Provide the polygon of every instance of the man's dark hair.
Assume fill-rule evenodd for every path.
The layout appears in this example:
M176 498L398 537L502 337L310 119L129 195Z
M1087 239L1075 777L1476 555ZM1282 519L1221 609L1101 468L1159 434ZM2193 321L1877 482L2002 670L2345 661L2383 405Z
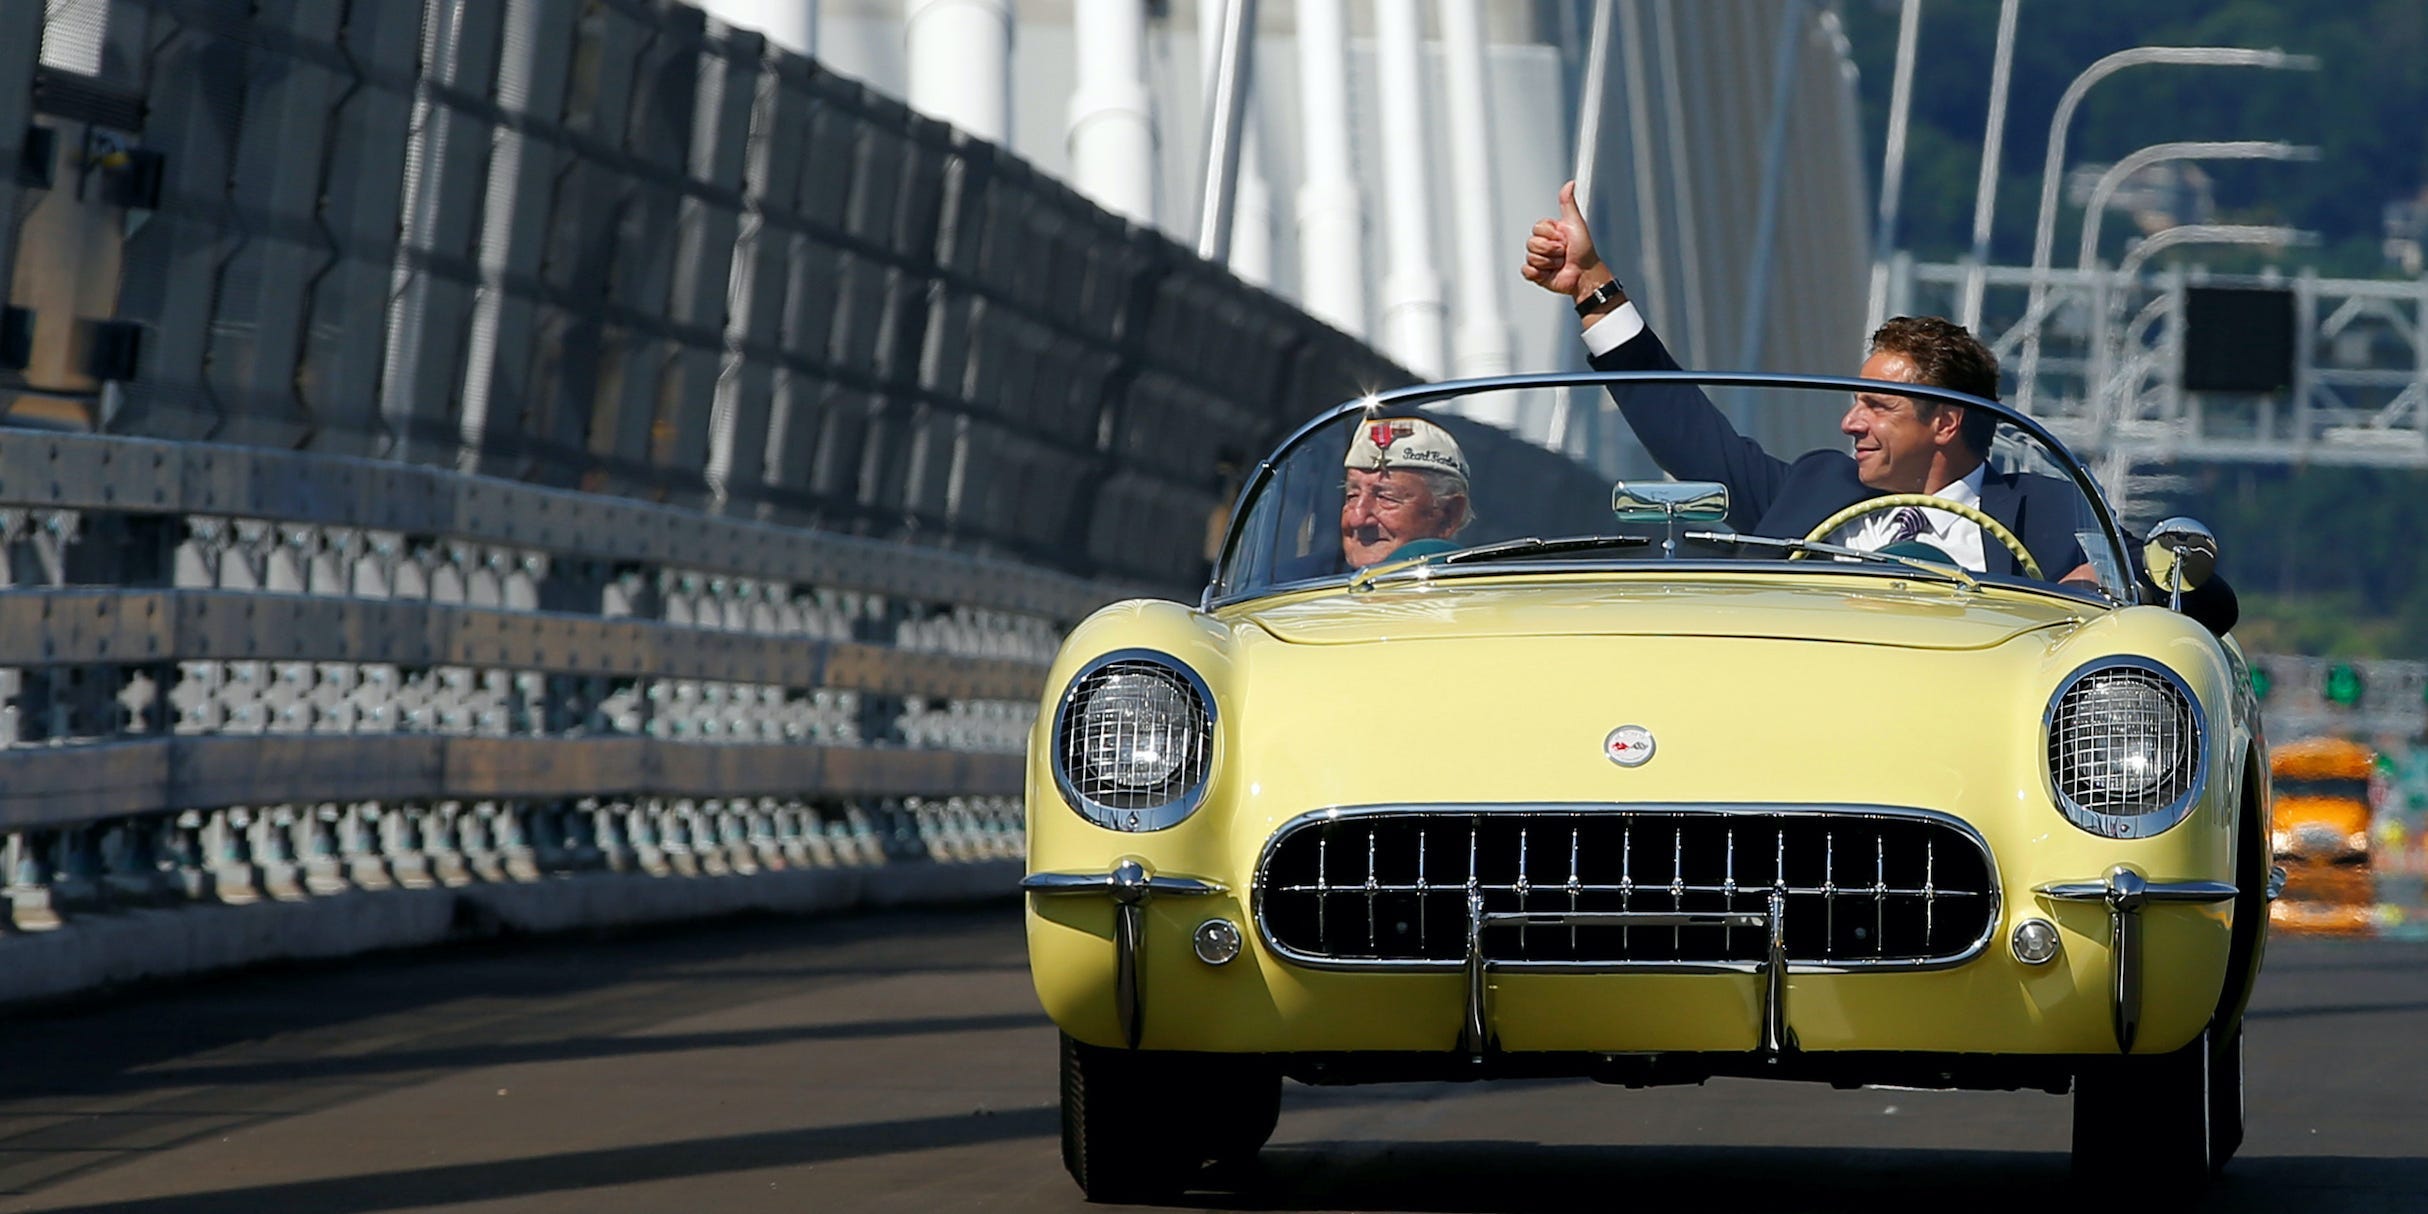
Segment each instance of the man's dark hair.
M1915 366L1918 382L1997 401L1999 378L1996 357L1964 327L1940 317L1898 316L1887 321L1872 335L1871 350L1901 355ZM1974 454L1987 456L1999 420L1984 410L1968 410L1962 422L1961 437ZM1916 401L1918 415L1927 418L1937 412L1936 402Z

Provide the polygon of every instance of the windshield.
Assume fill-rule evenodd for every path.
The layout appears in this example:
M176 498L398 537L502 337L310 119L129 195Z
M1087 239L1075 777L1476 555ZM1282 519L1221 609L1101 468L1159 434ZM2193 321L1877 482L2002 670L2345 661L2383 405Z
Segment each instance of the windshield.
M1949 394L1849 380L1755 376L1607 374L1527 377L1399 391L1344 406L1296 433L1250 478L1236 507L1208 600L1226 601L1296 586L1515 571L1545 573L1622 568L1653 575L1725 568L1789 577L1860 571L1969 586L2006 585L2132 601L2104 507L2082 491L2071 455L2012 419Z

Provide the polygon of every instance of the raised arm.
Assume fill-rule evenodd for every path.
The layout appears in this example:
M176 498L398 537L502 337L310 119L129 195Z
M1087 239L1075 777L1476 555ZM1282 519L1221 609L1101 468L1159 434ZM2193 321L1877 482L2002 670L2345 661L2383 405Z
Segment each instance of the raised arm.
M1765 514L1787 475L1789 464L1768 454L1759 444L1738 434L1697 384L1640 384L1612 386L1611 397L1654 460L1673 478L1722 482L1731 492L1730 524L1746 528ZM1573 180L1561 187L1559 216L1537 220L1529 234L1521 275L1545 290L1568 298L1577 308L1595 369L1617 371L1674 371L1682 369L1643 320L1598 254L1576 200Z

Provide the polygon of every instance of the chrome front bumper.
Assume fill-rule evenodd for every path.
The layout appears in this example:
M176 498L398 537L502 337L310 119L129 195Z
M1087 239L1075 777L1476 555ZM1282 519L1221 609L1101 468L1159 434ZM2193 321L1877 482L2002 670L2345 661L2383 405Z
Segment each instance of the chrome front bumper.
M1796 1047L1786 1016L1786 980L1788 969L1784 924L1785 894L1775 889L1768 894L1766 912L1527 912L1485 913L1481 893L1471 893L1467 898L1468 912L1465 1013L1457 1049L1479 1062L1494 1046L1489 994L1492 963L1483 943L1488 930L1509 927L1738 927L1763 929L1767 940L1767 958L1761 969L1763 984L1760 1051L1775 1058Z
M1762 982L1759 1052L1775 1061L1798 1048L1787 1014L1786 891L1773 888L1762 912L1486 912L1482 892L1470 890L1466 898L1464 1007L1454 1048L1479 1063L1496 1048L1491 999L1493 959L1487 941L1494 932L1510 928L1609 927L1677 928L1708 927L1761 929L1768 944L1759 972ZM2233 883L2207 880L2151 881L2129 866L2115 865L2099 880L2043 883L2034 892L2053 901L2099 903L2109 910L2112 1026L2119 1053L2130 1053L2139 1031L2144 1000L2142 913L2151 904L2213 904L2233 901L2240 893ZM1157 875L1141 860L1129 856L1102 873L1047 872L1028 875L1021 883L1023 891L1042 896L1103 895L1114 902L1115 1011L1126 1045L1136 1049L1143 1037L1144 1003L1140 974L1144 947L1144 907L1155 896L1199 897L1227 893L1226 886L1199 878ZM2271 872L2268 895L2273 900L2281 887L2281 869Z
M2213 881L2152 882L2128 866L2116 865L2097 881L2054 882L2035 887L2036 893L2056 901L2105 903L2110 919L2109 945L2112 974L2112 1024L2119 1053L2130 1053L2139 1030L2143 1000L2142 910L2152 903L2212 904L2232 901L2240 892L2232 883Z
M1136 1049L1142 1040L1144 1009L1140 977L1144 943L1144 907L1154 896L1205 896L1226 893L1226 886L1194 878L1156 875L1142 860L1129 856L1104 873L1045 872L1027 875L1020 884L1025 892L1041 895L1107 895L1114 901L1115 988L1116 1014L1128 1048Z

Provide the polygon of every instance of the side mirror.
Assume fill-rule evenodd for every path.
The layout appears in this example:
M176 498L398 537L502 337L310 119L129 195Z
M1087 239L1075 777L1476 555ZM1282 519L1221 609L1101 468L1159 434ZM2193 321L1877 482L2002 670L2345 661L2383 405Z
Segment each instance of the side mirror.
M1665 558L1675 557L1678 524L1723 522L1729 512L1730 498L1727 486L1714 482L1686 481L1614 482L1611 508L1617 522L1639 524L1663 524L1668 528L1663 548Z
M2143 556L2150 580L2170 595L2170 608L2180 611L2182 595L2204 584L2214 572L2218 551L2216 536L2202 524L2188 517L2172 517L2158 523L2146 538Z

